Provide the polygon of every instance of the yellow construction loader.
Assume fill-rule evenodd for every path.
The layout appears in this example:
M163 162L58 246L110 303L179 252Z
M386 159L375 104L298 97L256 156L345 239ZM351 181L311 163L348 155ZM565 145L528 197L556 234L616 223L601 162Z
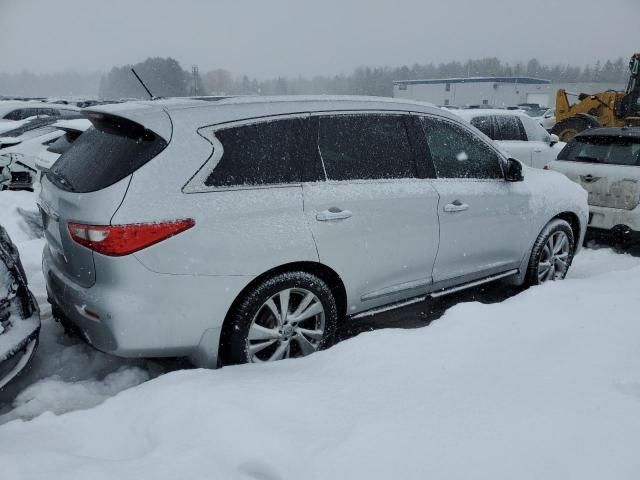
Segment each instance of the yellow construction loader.
M561 141L568 141L578 133L589 128L627 126L640 126L640 53L636 53L631 58L629 66L631 72L628 85L624 93L612 90L593 94L578 93L572 93L562 89L558 90L556 96L556 124L550 131L558 136ZM568 96L577 96L577 102L571 104Z

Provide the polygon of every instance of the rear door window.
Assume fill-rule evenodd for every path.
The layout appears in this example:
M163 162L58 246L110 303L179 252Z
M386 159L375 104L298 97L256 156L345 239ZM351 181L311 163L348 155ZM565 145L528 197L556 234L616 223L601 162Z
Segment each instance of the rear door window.
M558 160L571 161L589 163L599 163L615 165L640 166L640 139L634 139L604 136L586 137L577 137L565 146L558 156Z
M107 187L121 180L129 175L160 153L167 145L165 140L138 124L119 117L106 117L100 120L92 119L94 127L84 132L60 158L47 174L47 178L64 190L81 193L96 191Z
M475 117L471 120L471 124L490 138L494 139L493 124L491 116L482 116L478 117Z
M468 130L458 125L441 119L422 117L421 119L432 159L438 178L500 179L504 178L499 155L480 138Z
M527 139L523 126L520 120L517 116L503 115L494 115L495 123L495 127L494 140L511 141L526 141Z
M361 114L352 115L323 116L319 118L318 135L318 143L327 178L331 180L361 180L407 178L416 177L416 167L406 123L408 117L400 115Z
M207 186L224 187L298 183L302 182L302 171L305 160L310 154L311 148L307 118L293 118L245 125L216 131L215 136L223 145L223 156L205 182Z

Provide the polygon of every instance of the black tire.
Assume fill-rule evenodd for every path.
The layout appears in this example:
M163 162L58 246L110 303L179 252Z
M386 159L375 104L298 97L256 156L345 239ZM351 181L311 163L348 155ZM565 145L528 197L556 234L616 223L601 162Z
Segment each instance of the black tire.
M556 276L547 280L559 280L564 279L571 265L575 251L575 240L572 228L566 220L558 219L554 219L545 226L534 243L529 261L525 278L525 287L542 284L548 279L540 279L540 269L541 261L545 260L544 256L546 255L545 249L551 237L557 234L557 232L561 232L566 236L568 243L568 250L566 258L566 267L563 272L558 271Z
M586 119L578 117L570 117L555 124L550 131L553 134L557 135L562 142L568 142L577 134L591 127L590 123Z
M305 292L311 292L322 306L324 323L323 327L324 333L316 349L326 348L332 343L338 320L338 311L335 298L326 283L318 277L309 273L300 271L282 273L267 279L257 285L245 294L229 316L223 335L222 356L221 360L223 365L247 363L254 361L254 357L249 351L249 332L258 314L269 313L265 306L268 301L281 292L291 289L302 298ZM295 348L300 339L296 339L296 335L302 335L289 332L290 337L286 338L287 343L291 339L291 351ZM289 308L293 311L297 308L293 299ZM274 345L276 349L284 340L277 340ZM296 355L292 352L291 357L306 355L304 354ZM271 321L277 322L276 318L272 315ZM297 353L303 353L299 345ZM265 348L266 354L271 353ZM315 317L304 321L314 320ZM274 329L280 328L275 325Z

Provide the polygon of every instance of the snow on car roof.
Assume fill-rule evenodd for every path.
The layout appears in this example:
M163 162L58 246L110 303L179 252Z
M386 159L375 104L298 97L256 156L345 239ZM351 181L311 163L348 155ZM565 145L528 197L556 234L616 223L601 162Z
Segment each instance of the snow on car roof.
M71 130L76 131L83 132L91 127L91 122L87 119L81 118L83 119L61 120L56 122L51 126L67 131Z
M636 139L640 139L640 127L607 127L605 128L587 129L577 134L576 137L596 137L600 136L605 137L614 137Z
M518 110L496 109L465 109L463 110L456 110L454 113L460 117L466 119L470 119L481 116L527 116L523 111Z
M174 98L96 106L85 109L85 115L100 113L121 116L140 124L168 139L171 135L169 127L161 120L163 112L170 115L172 122L179 122L184 125L196 128L244 119L309 112L362 110L377 111L411 111L434 114L453 119L457 118L454 114L438 108L431 103L385 97L360 96L306 95L297 96L254 96L232 97L213 102L186 98Z

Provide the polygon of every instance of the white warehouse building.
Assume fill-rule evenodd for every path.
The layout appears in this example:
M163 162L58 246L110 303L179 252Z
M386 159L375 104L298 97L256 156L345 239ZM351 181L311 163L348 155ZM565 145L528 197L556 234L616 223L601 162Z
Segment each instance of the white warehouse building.
M393 97L400 98L425 101L441 106L456 106L483 105L497 107L507 107L525 103L538 104L542 106L548 106L555 103L555 91L552 92L550 80L527 77L471 77L467 78L455 78L416 80L399 80L393 82Z

